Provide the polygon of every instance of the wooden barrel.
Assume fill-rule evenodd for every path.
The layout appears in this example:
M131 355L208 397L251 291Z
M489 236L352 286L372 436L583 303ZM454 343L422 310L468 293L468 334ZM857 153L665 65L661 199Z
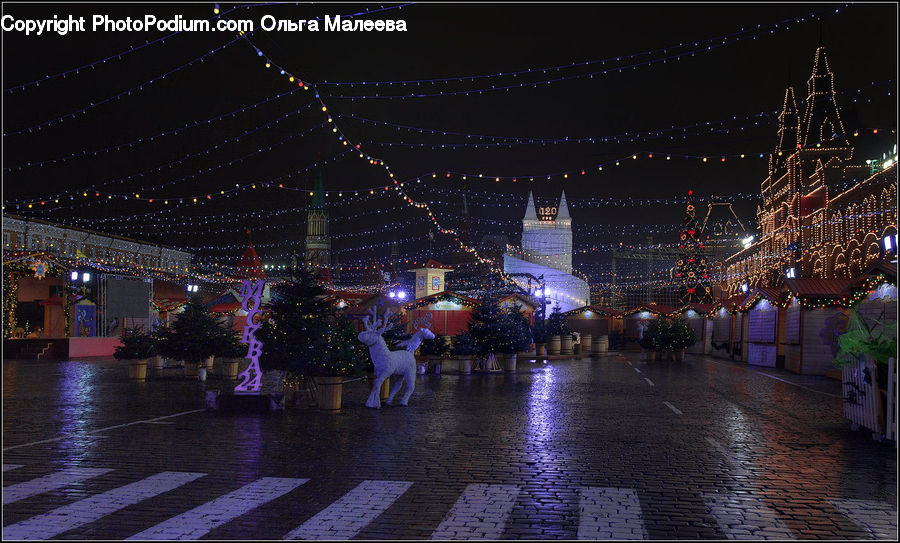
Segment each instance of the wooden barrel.
M381 386L380 393L380 400L383 402L387 400L389 396L390 388L390 376L383 381Z
M572 338L570 334L564 334L561 338L561 342L560 354L565 355L569 355L573 354L573 342Z
M502 357L500 361L504 372L508 372L512 373L516 372L517 356L516 352L511 354L503 354L498 356Z
M164 365L162 356L158 355L150 358L150 362L152 369L159 370L163 369Z
M333 411L340 410L342 397L342 384L344 377L314 377L317 389L318 409L326 411Z
M211 355L203 360L203 367L209 371L210 372L213 370L214 366L214 359L215 357Z
M227 379L233 380L237 380L239 361L236 359L224 359L222 362L222 376Z
M129 360L129 364L128 368L129 374L129 379L139 381L144 381L146 378L147 367L148 363L147 359L143 359L139 360Z
M191 378L196 378L198 374L198 370L200 366L200 362L194 362L184 361L184 376Z
M608 339L608 335L601 335L598 339L598 345L597 350L598 354L606 354L608 351L609 343Z
M472 359L468 356L462 356L456 360L458 360L458 369L459 373L464 374L471 374L472 368Z
M582 355L590 355L592 346L592 334L582 334L580 339L581 351L580 351Z
M535 352L536 356L545 356L546 354L546 344L542 343L537 343L539 344L535 344Z
M561 350L561 337L557 335L552 336L548 345L548 351L549 355L559 355Z

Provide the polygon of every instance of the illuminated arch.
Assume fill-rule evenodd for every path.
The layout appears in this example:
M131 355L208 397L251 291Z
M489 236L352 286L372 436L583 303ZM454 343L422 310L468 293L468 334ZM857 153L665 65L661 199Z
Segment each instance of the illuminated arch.
M853 278L858 277L862 272L862 254L859 248L855 248L851 251L848 263L848 277Z
M834 265L833 277L838 278L847 278L847 266L845 253L841 252L837 254L834 260Z

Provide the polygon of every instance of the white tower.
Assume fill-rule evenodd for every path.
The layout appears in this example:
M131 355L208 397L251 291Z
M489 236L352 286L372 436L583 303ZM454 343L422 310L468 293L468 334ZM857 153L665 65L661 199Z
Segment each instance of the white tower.
M533 194L529 192L527 207L523 221L523 229L521 246L526 260L556 269L568 274L572 274L572 224L563 190L560 202L558 207L543 207L536 209L534 203Z

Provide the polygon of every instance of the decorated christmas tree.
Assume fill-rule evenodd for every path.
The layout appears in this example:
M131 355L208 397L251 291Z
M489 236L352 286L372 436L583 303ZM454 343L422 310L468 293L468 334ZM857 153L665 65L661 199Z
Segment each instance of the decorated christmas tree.
M682 223L679 246L681 254L676 261L673 273L674 280L681 303L712 303L712 288L710 283L707 257L703 252L703 246L701 240L701 233L692 196L692 189L689 193L690 198L687 204L685 213Z
M478 305L473 308L470 319L468 330L477 348L478 354L485 355L492 353L500 352L497 339L500 335L500 329L505 319L505 313L495 297L485 296Z
M263 344L261 366L265 369L277 369L287 371L294 375L317 375L340 376L352 375L361 371L369 360L367 349L357 338L357 332L347 318L335 316L333 304L326 299L326 293L313 273L306 270L295 270L295 281L280 285L274 289L274 296L268 307L266 317L256 336Z

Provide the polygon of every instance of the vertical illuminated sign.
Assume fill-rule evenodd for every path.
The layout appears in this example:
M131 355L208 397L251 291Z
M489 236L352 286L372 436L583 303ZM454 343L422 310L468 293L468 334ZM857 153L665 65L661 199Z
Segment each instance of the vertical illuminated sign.
M255 338L255 331L260 327L261 311L261 299L265 280L252 281L248 279L242 282L242 308L247 314L241 342L248 345L248 352L246 357L252 359L247 369L239 375L241 381L234 389L235 393L259 394L262 374L259 364L259 357L261 353L262 343Z

